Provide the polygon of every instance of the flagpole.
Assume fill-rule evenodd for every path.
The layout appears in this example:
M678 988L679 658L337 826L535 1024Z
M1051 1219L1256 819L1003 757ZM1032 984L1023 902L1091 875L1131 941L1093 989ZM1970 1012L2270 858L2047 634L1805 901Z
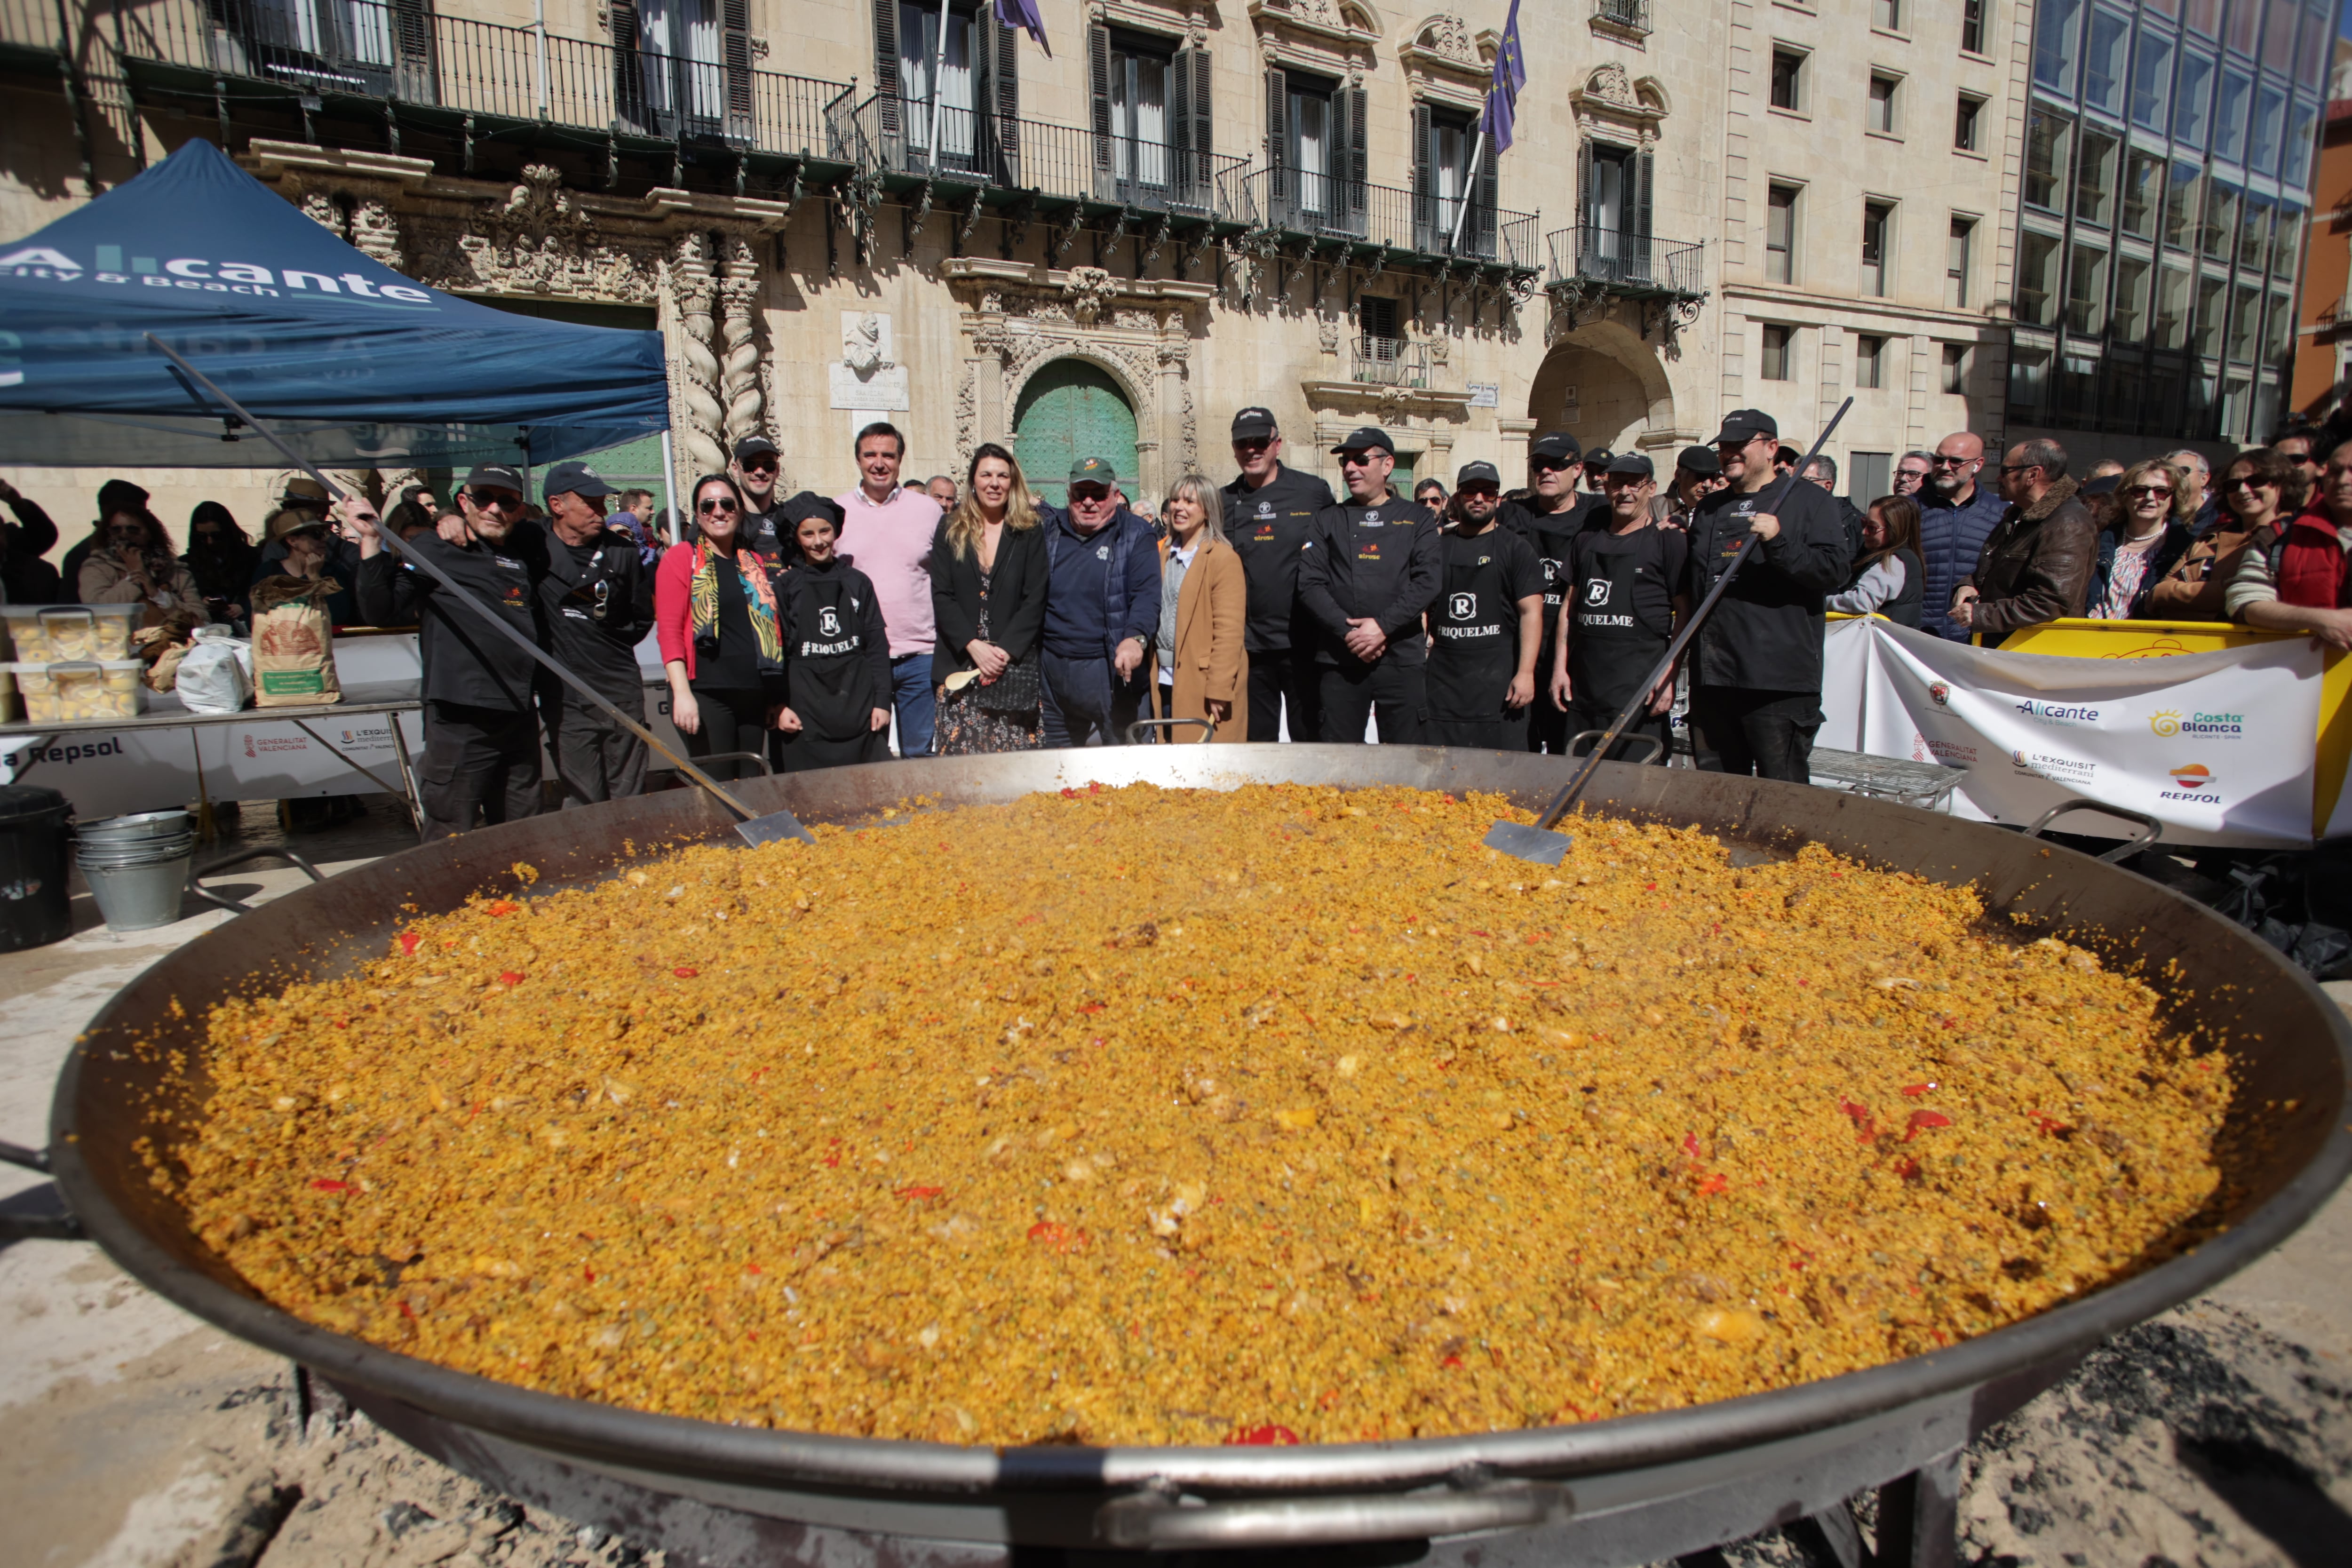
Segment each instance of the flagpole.
M1461 203L1449 241L1449 255L1457 251L1462 229L1468 215L1475 187L1475 182L1486 139L1485 130L1486 115L1483 110L1475 129L1472 154L1466 165Z
M932 171L936 174L941 167L940 142L940 119L944 88L944 60L947 50L950 22L950 0L941 0L939 23L939 35L934 62L929 136L928 149Z

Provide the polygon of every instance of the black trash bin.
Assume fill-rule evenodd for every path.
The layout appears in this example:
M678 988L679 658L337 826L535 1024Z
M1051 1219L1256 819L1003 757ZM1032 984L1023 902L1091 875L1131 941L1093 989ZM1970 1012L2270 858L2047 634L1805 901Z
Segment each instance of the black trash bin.
M71 934L68 884L70 804L62 793L36 785L0 785L0 952L16 952L55 942Z

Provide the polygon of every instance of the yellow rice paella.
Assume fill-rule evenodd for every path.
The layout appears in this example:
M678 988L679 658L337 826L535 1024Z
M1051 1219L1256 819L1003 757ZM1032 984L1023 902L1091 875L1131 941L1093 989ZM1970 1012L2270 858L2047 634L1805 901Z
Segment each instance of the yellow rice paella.
M1341 1442L1551 1425L1717 1400L1873 1365L1992 1330L2160 1261L2209 1235L2230 1066L2165 1030L2152 988L2063 940L2011 938L1967 890L1864 868L1819 848L1739 868L1709 834L1585 817L1557 870L1481 848L1500 798L1284 785L1069 790L752 850L704 847L649 858L593 885L421 918L356 973L215 1009L204 1118L148 1156L204 1239L268 1298L310 1321L499 1381L646 1410L776 1427L971 1444Z

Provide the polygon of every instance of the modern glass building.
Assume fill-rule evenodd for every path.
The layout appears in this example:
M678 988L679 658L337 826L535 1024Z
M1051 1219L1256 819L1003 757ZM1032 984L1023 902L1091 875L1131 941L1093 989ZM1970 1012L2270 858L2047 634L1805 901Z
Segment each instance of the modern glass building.
M2332 0L2039 0L2020 191L2009 408L2010 429L2231 443L2259 439L2280 415L2294 341L2295 302L2325 74L2335 32Z

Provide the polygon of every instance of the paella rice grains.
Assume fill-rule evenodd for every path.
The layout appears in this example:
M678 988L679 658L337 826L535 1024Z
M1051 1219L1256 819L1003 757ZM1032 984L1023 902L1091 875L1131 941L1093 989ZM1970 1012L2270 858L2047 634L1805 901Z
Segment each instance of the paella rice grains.
M1782 862L1739 866L1706 833L1586 817L1556 872L1480 848L1498 798L1282 785L1202 793L1137 786L1050 795L752 850L689 847L589 886L421 918L359 972L214 1010L206 1118L157 1159L203 1239L272 1300L317 1323L499 1380L653 1411L783 1427L967 1444L1356 1441L1582 1421L1730 1397L1912 1355L2015 1321L2158 1262L2200 1239L2231 1076L2161 1027L2155 992L2057 937L2020 943L1997 932L1972 893L1804 848Z

